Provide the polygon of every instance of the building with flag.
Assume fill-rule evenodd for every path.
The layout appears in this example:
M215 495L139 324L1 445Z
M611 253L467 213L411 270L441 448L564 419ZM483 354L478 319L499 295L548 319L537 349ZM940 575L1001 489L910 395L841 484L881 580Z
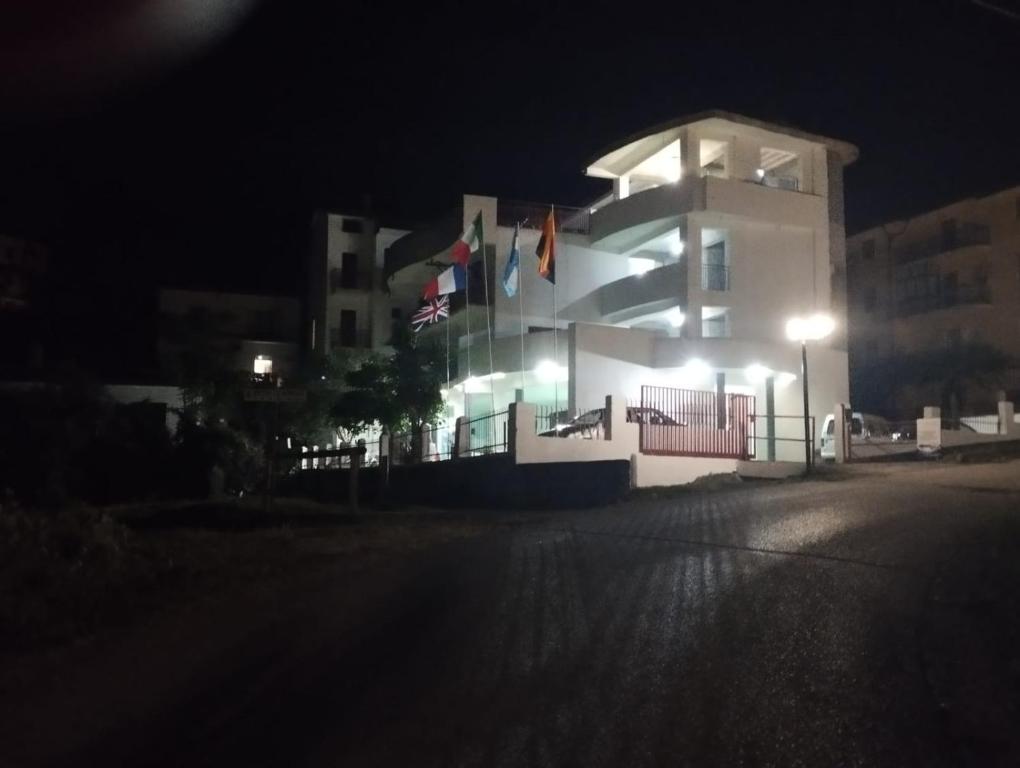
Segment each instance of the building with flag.
M637 399L644 384L756 395L760 413L801 414L800 348L786 339L785 324L791 317L824 311L836 320L837 333L811 347L811 404L820 425L835 403L848 401L843 203L843 168L857 159L857 148L845 142L727 112L713 111L675 120L616 142L587 162L586 175L606 181L606 194L581 207L519 202L468 194L449 216L395 239L386 247L381 270L391 303L411 313L421 305L422 288L452 264L467 260L466 289L451 293L449 328L456 362L449 408L454 415L484 413L520 399L569 413L595 407L608 392ZM519 230L518 267L507 269ZM422 335L447 333L443 323L423 329ZM521 292L504 289L509 278Z

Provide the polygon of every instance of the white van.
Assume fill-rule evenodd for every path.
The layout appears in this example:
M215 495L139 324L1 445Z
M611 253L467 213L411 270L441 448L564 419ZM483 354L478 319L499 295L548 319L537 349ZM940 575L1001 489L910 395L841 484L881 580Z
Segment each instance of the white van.
M823 460L835 460L834 415L830 413L825 418L822 429L820 455ZM866 439L867 435L864 425L863 415L859 412L853 412L851 418L851 438Z

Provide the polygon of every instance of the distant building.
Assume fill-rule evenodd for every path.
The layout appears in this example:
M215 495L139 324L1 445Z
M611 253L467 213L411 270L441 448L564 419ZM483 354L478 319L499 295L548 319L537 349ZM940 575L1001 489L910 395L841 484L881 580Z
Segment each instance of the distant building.
M946 354L948 376L953 353L978 345L987 345L1015 361L1020 361L1020 186L984 197L966 199L903 221L894 221L857 233L848 239L847 251L849 298L850 359L856 405L906 417L928 404L976 412L994 410L997 390L1003 387L1012 398L1020 397L1020 363L1015 363L997 380L980 381L982 370L973 370L977 377L964 385L937 381L921 386L903 381L895 364L913 356ZM967 359L980 363L972 354Z
M200 356L231 369L249 372L256 376L286 377L294 372L299 362L299 348L301 313L300 301L293 297L168 289L159 291L159 336L157 350L160 367L165 381L178 382L184 373Z

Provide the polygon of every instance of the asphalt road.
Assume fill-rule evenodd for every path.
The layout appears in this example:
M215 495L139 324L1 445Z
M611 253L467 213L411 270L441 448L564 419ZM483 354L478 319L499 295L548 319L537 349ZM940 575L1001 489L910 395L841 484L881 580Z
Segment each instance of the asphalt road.
M645 765L906 766L1020 765L1020 667L1017 618L1020 556L1020 463L975 466L874 468L843 479L642 500L601 510L552 515L436 549L397 574L360 611L335 611L330 584L278 610L272 624L251 631L244 642L220 654L176 694L119 728L51 759L61 765L205 766L641 766ZM164 650L146 663L169 663Z

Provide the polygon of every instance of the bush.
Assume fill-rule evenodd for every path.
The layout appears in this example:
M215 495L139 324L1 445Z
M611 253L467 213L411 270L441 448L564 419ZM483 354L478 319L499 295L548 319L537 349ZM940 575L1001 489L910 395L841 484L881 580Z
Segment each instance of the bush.
M85 507L69 507L53 512L25 509L8 493L0 505L0 646L22 648L87 632L109 608L128 576L129 542L128 530L107 515Z

